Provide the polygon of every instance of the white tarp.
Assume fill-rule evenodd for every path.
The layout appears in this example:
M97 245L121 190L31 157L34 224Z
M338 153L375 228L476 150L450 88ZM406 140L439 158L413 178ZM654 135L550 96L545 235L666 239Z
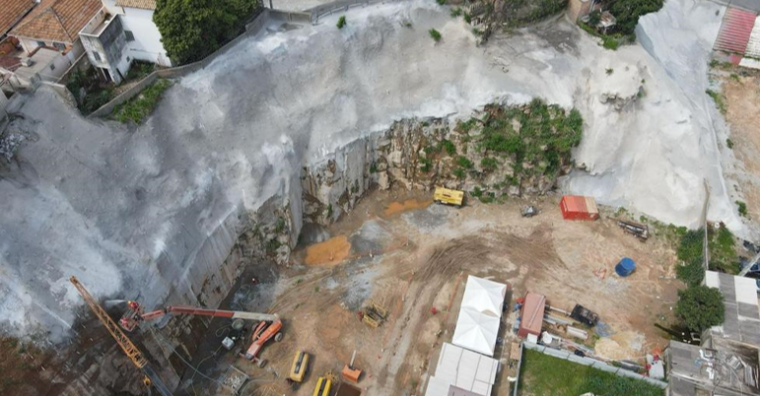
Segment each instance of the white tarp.
M499 364L497 360L493 359L448 343L444 343L439 358L435 373L429 380L425 396L449 396L450 387L454 386L463 390L479 395L490 396L492 387L495 382Z
M507 289L507 285L472 276L468 276L462 303L461 308L472 308L483 313L488 313L493 316L500 317L502 312L503 305Z
M493 356L495 346L500 324L502 309L507 287L506 285L473 276L469 276L467 281L463 299L452 341L453 344L488 356Z

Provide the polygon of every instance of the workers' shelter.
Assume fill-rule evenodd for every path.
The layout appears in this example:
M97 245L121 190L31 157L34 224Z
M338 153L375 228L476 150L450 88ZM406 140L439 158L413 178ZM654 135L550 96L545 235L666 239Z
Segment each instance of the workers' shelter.
M540 336L542 327L546 302L546 297L536 293L528 292L521 310L521 319L518 334L519 336L524 338L531 334L537 337Z
M475 395L490 396L492 388L495 382L500 363L496 360L448 343L444 343L436 367L434 375L429 379L425 396Z
M507 289L507 285L480 278L469 276L467 282L454 333L452 343L457 346L489 356L493 356L501 320L502 311Z
M560 208L564 219L569 220L595 220L599 218L599 212L594 198L592 197L566 195L562 197L560 204Z

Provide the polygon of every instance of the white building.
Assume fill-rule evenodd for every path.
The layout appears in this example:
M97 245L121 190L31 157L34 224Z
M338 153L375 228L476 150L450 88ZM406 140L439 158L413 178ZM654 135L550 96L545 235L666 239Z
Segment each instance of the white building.
M504 301L507 289L507 285L472 276L469 276L467 282L452 341L453 344L488 356L493 356L501 321Z
M155 0L102 0L103 7L101 11L91 19L88 23L79 33L83 44L92 64L97 67L110 79L117 83L121 82L126 75L133 61L139 60L167 67L173 66L161 42L161 36L152 18L156 7Z

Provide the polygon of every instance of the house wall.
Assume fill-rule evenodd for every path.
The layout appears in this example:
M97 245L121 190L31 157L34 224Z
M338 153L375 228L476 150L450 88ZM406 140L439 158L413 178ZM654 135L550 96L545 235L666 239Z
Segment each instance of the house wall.
M125 30L131 31L134 36L135 40L128 43L125 53L131 60L136 59L142 60L168 67L172 66L161 41L161 36L157 27L152 20L154 11L131 8L123 8L124 12L122 19Z

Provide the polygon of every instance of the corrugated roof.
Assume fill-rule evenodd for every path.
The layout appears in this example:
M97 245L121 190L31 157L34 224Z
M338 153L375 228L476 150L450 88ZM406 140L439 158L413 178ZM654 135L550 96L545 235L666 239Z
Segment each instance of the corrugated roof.
M74 43L78 38L78 33L102 7L100 0L44 0L34 9L11 31L12 35L45 41L52 41L66 43Z
M713 47L717 50L733 53L744 54L747 47L757 14L753 12L743 10L731 7L728 7L725 13L718 36Z
M156 8L156 0L117 0L115 4L116 6L125 7L136 8L140 9L155 10Z
M34 7L36 3L32 0L3 0L2 11L0 14L0 37L12 29L14 25L22 19L24 15Z
M8 71L14 71L20 67L21 63L21 59L17 57L8 55L3 55L5 56L0 56L0 68L4 69Z

